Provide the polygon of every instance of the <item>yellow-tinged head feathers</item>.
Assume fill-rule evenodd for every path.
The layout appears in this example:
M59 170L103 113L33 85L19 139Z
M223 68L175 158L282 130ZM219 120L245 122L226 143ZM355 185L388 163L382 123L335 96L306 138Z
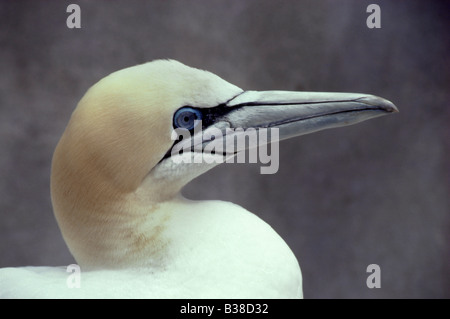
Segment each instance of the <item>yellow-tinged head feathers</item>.
M90 166L102 182L109 183L115 190L128 192L136 190L146 175L161 159L170 148L173 142L171 138L173 113L179 108L188 105L199 107L212 107L224 102L240 92L241 90L209 72L191 68L173 60L159 60L117 71L106 77L93 86L82 99L74 112L55 153L54 164L58 162L61 156L75 166L83 166L75 169L83 171ZM93 178L94 172L90 172L89 179ZM65 166L64 171L73 168Z
M173 114L180 107L189 105L201 108L215 106L231 98L242 90L207 71L191 68L173 60L159 60L117 71L102 79L88 90L73 113L65 131L58 144L53 157L51 182L52 200L55 214L66 241L78 262L94 257L81 257L89 253L87 246L94 244L96 232L109 232L105 223L117 218L116 223L121 223L124 216L139 212L141 206L151 210L151 206L175 196L183 185L164 183L164 196L154 187L155 192L143 192L139 189L148 174L163 157L173 144L171 139ZM152 181L147 181L147 189L152 189ZM106 249L93 249L93 254Z

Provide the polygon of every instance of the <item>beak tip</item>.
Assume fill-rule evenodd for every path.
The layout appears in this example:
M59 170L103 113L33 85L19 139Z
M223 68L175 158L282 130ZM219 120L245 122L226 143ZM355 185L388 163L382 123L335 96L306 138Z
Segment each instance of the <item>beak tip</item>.
M388 100L384 100L384 103L383 108L387 111L385 112L394 113L399 113L399 111L395 104Z
M384 101L389 102L382 106L382 108L388 113L399 113L399 112L398 108L391 102L386 100Z
M371 95L369 95L357 100L359 101L369 105L374 106L379 108L387 113L398 113L399 111L395 104L388 100L377 96Z

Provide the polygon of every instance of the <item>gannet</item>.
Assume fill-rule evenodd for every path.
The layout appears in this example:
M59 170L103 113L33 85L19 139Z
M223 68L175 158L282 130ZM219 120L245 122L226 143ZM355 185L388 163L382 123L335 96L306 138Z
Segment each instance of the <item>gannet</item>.
M4 268L0 270L0 296L4 298L17 297L34 298L302 298L302 276L298 261L283 239L266 223L254 214L235 204L222 201L193 201L180 196L180 190L191 180L215 166L218 162L187 163L176 160L202 151L205 142L181 153L170 153L176 142L172 139L173 130L179 127L190 130L202 120L202 131L212 128L278 128L280 140L325 129L348 125L397 111L395 105L382 98L366 94L276 91L245 91L209 72L189 67L175 60L157 60L114 72L91 87L78 104L54 152L51 175L51 197L55 216L65 241L81 270L78 287L68 287L66 267L32 267ZM228 153L209 154L214 157L234 156Z

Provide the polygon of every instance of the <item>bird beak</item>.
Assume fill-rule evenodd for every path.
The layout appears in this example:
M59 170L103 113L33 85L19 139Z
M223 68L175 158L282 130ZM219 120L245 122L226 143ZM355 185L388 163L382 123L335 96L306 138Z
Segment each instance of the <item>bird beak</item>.
M245 91L223 104L210 108L198 109L204 112L202 125L194 131L193 138L189 135L180 142L176 142L165 158L173 154L178 154L181 149L204 154L209 150L214 150L218 154L225 156L233 156L238 152L265 144L326 129L354 124L368 119L399 111L392 102L372 95L350 93L294 92L288 91ZM245 140L249 135L250 130L259 131L263 129L278 129L275 139L270 130L271 140L250 139L248 144L242 142L235 146L235 140ZM178 139L178 134L174 134L174 140Z
M354 124L372 118L397 112L398 110L392 102L377 96L353 93L298 92L284 91L245 91L226 103L226 107L233 108L221 120L229 123L231 128L253 128L257 129L266 128L279 128L279 140L302 135L326 129Z

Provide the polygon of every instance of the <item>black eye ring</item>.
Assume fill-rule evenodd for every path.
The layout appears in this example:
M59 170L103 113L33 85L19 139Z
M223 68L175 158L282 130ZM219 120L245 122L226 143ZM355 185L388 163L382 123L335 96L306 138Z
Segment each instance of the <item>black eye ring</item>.
M189 130L191 130L201 121L202 117L203 114L198 110L190 107L183 107L181 108L175 112L173 120L173 124L175 128L181 128Z

